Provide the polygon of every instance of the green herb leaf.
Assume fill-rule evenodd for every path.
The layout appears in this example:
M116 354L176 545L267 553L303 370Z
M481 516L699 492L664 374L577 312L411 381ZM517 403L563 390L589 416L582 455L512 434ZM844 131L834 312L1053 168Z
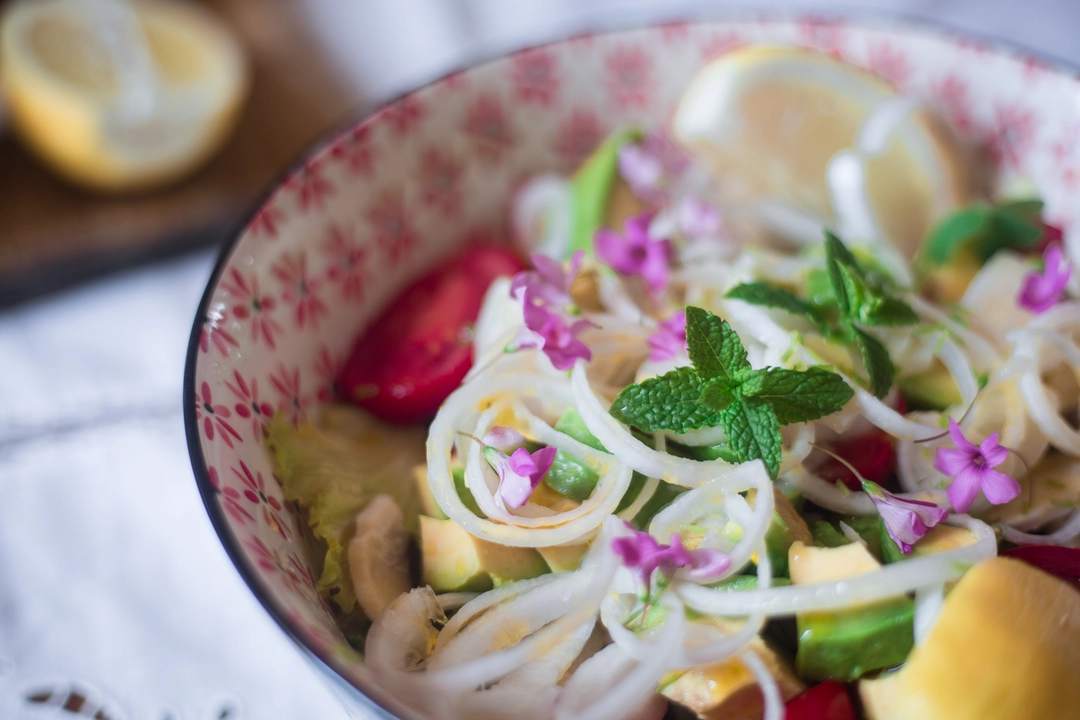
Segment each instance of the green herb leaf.
M720 377L709 380L705 385L698 402L718 411L724 410L732 403L739 399L736 390L739 386L738 382L730 378Z
M703 378L727 377L734 378L750 368L745 349L736 333L727 322L719 318L712 313L696 307L687 307L685 313L688 350L690 359Z
M971 243L982 236L989 224L991 209L986 206L973 206L956 211L944 218L932 231L924 246L925 257L932 263L939 265L946 263L958 247Z
M738 299L751 304L783 310L789 313L805 317L819 329L823 331L827 330L827 325L818 310L808 303L802 300L786 289L759 282L741 284L732 289L726 294L727 298Z
M872 325L898 326L914 324L919 322L919 317L908 304L896 298L888 296L874 297L860 309L860 318L865 324Z
M739 388L744 397L766 401L772 406L780 425L811 421L838 411L850 400L854 393L840 375L820 367L812 367L805 371L799 371L773 367L753 372Z
M706 385L698 371L690 367L680 367L661 376L646 380L642 383L629 385L620 392L611 407L610 414L619 421L648 432L667 430L679 433L720 424L719 412L698 402Z
M890 358L886 349L878 340L856 327L852 325L855 343L859 349L871 387L871 392L879 399L885 397L891 388L894 378L895 370Z
M775 478L778 473L781 454L781 439L777 415L769 404L763 401L750 402L739 401L733 403L721 412L721 422L728 437L730 446L742 462L758 459L763 460L771 476Z

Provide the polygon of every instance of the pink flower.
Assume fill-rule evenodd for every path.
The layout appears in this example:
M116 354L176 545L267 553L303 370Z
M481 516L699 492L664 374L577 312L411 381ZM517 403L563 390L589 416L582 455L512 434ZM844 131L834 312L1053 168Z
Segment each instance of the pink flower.
M1033 314L1045 312L1059 302L1069 280L1072 268L1070 262L1066 260L1060 246L1052 245L1046 249L1044 257L1044 269L1042 273L1032 272L1025 276L1018 299L1018 303Z
M678 569L687 568L686 577L692 580L705 581L717 578L730 567L730 558L724 553L715 549L699 548L692 551L686 550L677 534L671 535L671 545L660 545L649 533L634 531L631 535L617 538L612 543L613 550L622 560L624 566L634 570L645 585L649 587L654 570L660 569L662 575L670 580Z
M662 205L666 200L665 190L673 181L683 174L689 165L689 160L666 135L658 133L650 133L639 143L627 143L620 148L618 154L618 164L620 175L630 186L631 190L640 198L657 205Z
M722 231L723 227L722 217L716 208L693 195L688 195L682 199L678 208L678 220L679 228L685 238L698 238L715 237Z
M523 435L515 429L502 426L495 426L480 440L485 446L494 448L502 453L507 454L524 445L525 439Z
M1021 488L1018 482L1009 476L993 469L1005 461L1009 451L997 443L998 433L993 433L977 446L966 439L956 422L950 418L949 433L957 449L941 448L937 450L934 467L954 480L947 493L950 502L956 512L966 512L971 506L980 489L991 504L1000 505L1010 501L1019 495Z
M626 220L622 234L606 228L597 231L594 238L594 244L597 257L621 275L629 277L638 276L642 278L650 294L654 296L661 294L666 288L669 280L673 249L669 239L654 239L649 236L648 229L653 216L649 213L642 213Z
M686 348L686 320L684 310L675 313L665 320L659 323L657 331L649 336L646 341L651 349L649 360L660 361L671 359Z
M863 481L862 486L873 502L890 536L897 544L904 554L910 554L913 544L923 537L929 529L948 517L948 511L932 503L901 498L884 490L877 484L869 481Z
M572 256L568 270L564 270L560 263L542 254L532 254L530 259L535 269L519 272L511 281L510 292L513 297L524 297L526 304L548 304L559 308L572 303L569 293L570 287L580 267L584 254L580 249Z
M531 454L525 447L518 447L509 457L492 446L485 446L483 453L484 457L500 477L499 493L506 506L513 508L519 508L527 502L531 494L551 467L558 448L550 446L542 448Z
M523 308L525 323L525 328L509 349L513 350L539 348L546 354L556 369L569 370L578 358L590 360L593 354L586 344L577 337L581 332L594 324L585 320L578 320L568 325L559 313L551 310L545 306L526 301Z

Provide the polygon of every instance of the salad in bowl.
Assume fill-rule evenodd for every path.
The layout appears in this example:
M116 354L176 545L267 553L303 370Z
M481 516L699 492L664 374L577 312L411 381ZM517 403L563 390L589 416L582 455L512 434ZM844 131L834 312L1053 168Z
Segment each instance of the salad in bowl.
M225 362L217 369L253 433L246 439L205 379L194 397L203 447L217 437L260 458L233 466L241 492L211 473L210 514L274 530L244 540L256 564L308 597L317 622L294 610L285 622L320 638L335 668L403 716L460 718L1029 718L1080 716L1080 431L1080 288L1073 268L1078 248L1054 220L1056 203L1022 178L994 182L994 148L974 148L941 109L835 54L770 42L729 47L686 75L668 111L626 118L561 169L517 173L495 206L510 242L474 236L410 282L388 287L362 323L328 310L317 290L322 279L355 304L363 296L363 250L338 227L326 242L334 261L319 280L288 251L270 268L299 327L334 326L315 361L323 388L313 399L284 361L269 374L279 405L260 401L256 382ZM206 353L233 340L225 321L231 307L265 346L283 332L257 285L234 265L223 281L222 317L198 328ZM387 195L373 205L372 220L389 256L408 251L409 216ZM463 126L487 162L505 150L507 130L489 109ZM460 173L431 150L422 194L449 205ZM526 53L513 62L534 99L544 62ZM409 124L407 99L393 109L393 122ZM490 166L476 177L500 181Z

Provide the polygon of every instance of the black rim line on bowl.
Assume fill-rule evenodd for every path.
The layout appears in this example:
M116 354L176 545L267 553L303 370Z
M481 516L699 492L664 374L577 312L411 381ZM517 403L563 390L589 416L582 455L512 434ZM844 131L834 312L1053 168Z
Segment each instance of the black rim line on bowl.
M813 20L826 24L841 23L872 30L897 30L938 39L977 41L990 49L994 54L1032 58L1059 72L1067 71L1073 78L1080 79L1080 66L1048 54L1032 50L1016 42L903 13L882 12L864 8L819 13L795 11L756 11L744 8L723 13L705 12L621 26L615 23L526 45L511 51L500 51L468 58L466 62L410 90L393 95L387 99L362 104L342 121L323 133L277 176L233 230L220 250L199 304L189 339L182 390L185 432L192 468L201 497L215 531L233 565L261 605L284 632L322 671L325 678L388 719L398 717L346 677L337 660L308 646L302 631L296 627L265 585L234 534L217 499L218 492L211 482L200 438L199 426L195 413L195 371L199 355L201 334L215 290L223 272L244 231L262 208L281 188L285 182L348 130L370 119L382 108L397 102L408 95L432 86L451 76L516 53L593 35L603 35L681 23L738 22L793 22Z

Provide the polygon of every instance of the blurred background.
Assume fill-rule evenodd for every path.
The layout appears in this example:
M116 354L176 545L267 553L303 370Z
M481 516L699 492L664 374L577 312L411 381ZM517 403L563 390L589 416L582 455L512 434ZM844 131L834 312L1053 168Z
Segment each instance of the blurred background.
M671 20L759 13L860 17L881 23L898 16L1004 41L1080 68L1080 4L1074 0L899 0L750 2L647 0L174 0L164 6L109 0L31 0L0 4L0 455L0 717L174 718L344 718L328 686L271 621L240 581L210 528L192 479L183 435L180 387L187 336L215 251L272 182L320 136L399 93L482 59L570 34ZM120 68L126 90L121 103L105 103L116 81L108 68Z

